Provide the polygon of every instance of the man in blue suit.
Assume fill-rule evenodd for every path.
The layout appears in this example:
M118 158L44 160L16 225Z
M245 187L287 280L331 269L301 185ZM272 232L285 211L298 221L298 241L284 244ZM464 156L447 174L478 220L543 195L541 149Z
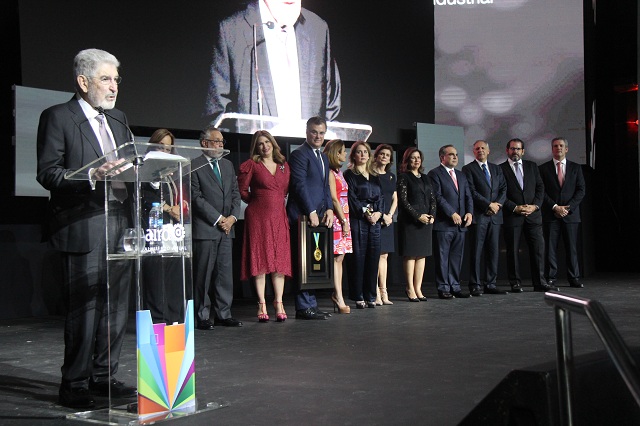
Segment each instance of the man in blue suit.
M499 166L488 162L488 158L490 151L489 144L483 140L477 140L473 146L474 161L466 165L462 169L468 179L473 201L473 225L470 229L471 247L470 254L472 260L469 287L472 296L479 296L483 294L507 294L496 287L499 252L499 238L501 226L503 222L502 207L506 198L506 182ZM481 261L484 252L484 272L485 277L484 286L482 284Z
M460 279L466 230L472 223L473 201L469 184L464 173L455 169L458 163L457 151L453 145L444 145L439 151L441 165L429 171L428 176L431 181L436 200L437 209L434 226L435 240L434 260L436 267L436 282L439 299L468 298L469 294L462 292L460 284Z
M291 253L295 255L298 251L297 245L298 237L297 233L299 216L306 216L311 227L324 226L331 228L333 224L332 200L330 191L329 180L330 168L328 158L321 150L323 144L327 126L324 118L317 116L308 119L306 127L306 141L290 154L289 164L291 172L287 210L292 236L291 241L293 246ZM300 290L296 296L296 319L327 319L330 314L317 310L317 302L314 292Z

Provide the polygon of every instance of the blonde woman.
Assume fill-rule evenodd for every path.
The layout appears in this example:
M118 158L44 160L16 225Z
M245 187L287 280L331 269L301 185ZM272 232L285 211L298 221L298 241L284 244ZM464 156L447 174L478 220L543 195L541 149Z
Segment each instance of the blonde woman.
M343 174L348 185L348 196L353 245L353 253L349 258L349 297L356 302L356 308L361 309L366 307L375 308L378 268L380 253L380 220L385 207L380 180L372 167L372 153L369 145L363 141L358 141L351 147L349 169Z

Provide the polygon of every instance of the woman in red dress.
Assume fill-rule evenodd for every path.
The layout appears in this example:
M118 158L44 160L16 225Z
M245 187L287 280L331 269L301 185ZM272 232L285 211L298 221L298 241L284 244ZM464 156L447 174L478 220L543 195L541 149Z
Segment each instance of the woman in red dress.
M292 277L289 224L287 218L285 206L290 176L289 166L276 141L268 131L260 130L253 135L250 151L250 158L240 165L238 179L239 190L243 201L248 204L244 214L245 222L241 268L241 279L246 280L254 277L258 299L258 322L269 322L266 306L265 297L266 274L270 274L274 292L274 305L277 322L283 322L287 319L282 300L285 277Z

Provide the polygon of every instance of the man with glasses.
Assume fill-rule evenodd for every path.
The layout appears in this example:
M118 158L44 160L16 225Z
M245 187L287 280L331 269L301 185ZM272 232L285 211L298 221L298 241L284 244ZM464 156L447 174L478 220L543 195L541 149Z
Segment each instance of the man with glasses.
M191 177L192 229L194 268L194 307L196 312L197 328L201 330L212 330L217 325L232 327L239 327L243 324L231 316L233 292L232 246L235 226L240 210L240 197L235 170L231 161L224 158L215 159L212 151L204 151L203 155L193 160L193 172ZM225 143L221 132L213 126L208 126L200 133L200 143L203 148L223 148ZM214 322L209 318L213 304ZM210 296L210 286L213 286L213 302Z
M105 225L105 176L114 165L111 161L91 170L87 180L65 180L65 173L80 169L130 140L126 114L114 108L121 79L118 73L119 61L110 53L95 48L79 51L74 60L75 95L68 102L50 107L41 113L37 137L37 180L50 194L48 211L51 216L45 233L50 247L60 252L63 272L63 298L66 305L64 364L61 369L62 379L59 391L59 404L76 409L94 407L94 396L118 398L136 396L136 389L116 380L112 375L117 372L122 344L126 330L130 285L130 269L127 261L112 261L107 265ZM129 227L130 198L124 187L119 199L109 201L108 230L115 235L121 235L123 230ZM107 293L107 269L109 269L109 290ZM109 253L115 252L115 247L109 247Z
M547 283L544 278L544 242L542 220L540 209L544 199L544 185L535 162L521 159L524 155L524 144L521 139L515 138L507 142L506 151L508 159L500 165L507 184L506 199L504 203L503 214L504 218L503 231L506 247L508 276L512 292L518 293L523 291L519 261L519 253L520 239L523 232L528 245L532 279L534 291L541 291L558 290Z

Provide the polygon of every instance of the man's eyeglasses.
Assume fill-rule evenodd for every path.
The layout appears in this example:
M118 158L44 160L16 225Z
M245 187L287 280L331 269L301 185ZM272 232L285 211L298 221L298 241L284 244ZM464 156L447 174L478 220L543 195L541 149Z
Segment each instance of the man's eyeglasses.
M110 85L115 82L116 86L120 84L122 80L122 76L110 77L106 76L103 76L99 77L92 77L97 79L98 80L100 84L105 86Z
M203 139L203 141L207 143L211 143L222 144L223 146L226 144L226 140L224 139L219 140L207 139Z

